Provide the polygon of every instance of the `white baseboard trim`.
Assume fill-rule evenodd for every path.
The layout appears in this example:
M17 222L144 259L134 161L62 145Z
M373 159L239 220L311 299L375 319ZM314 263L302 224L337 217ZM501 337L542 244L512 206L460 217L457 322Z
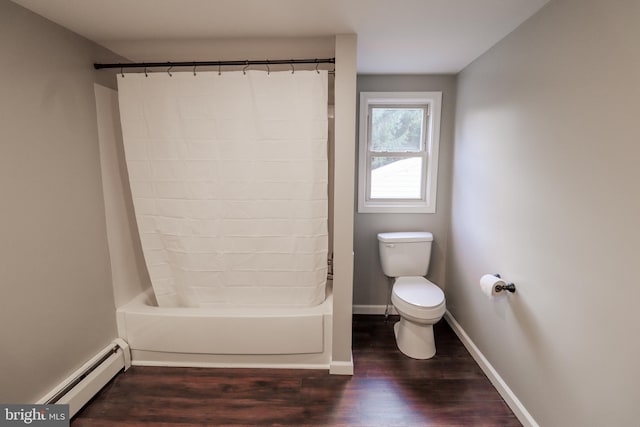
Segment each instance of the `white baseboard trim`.
M386 305L353 305L353 314L376 315L384 315L385 313ZM389 314L396 315L398 314L394 306L389 304Z
M82 379L56 401L53 404L69 404L69 417L72 417L117 374L123 369L128 369L131 365L130 351L127 343L121 339L116 339L70 375L39 400L35 404L44 404L64 390L70 385L86 374ZM85 373L94 365L109 353L113 349L115 345L119 346L118 350L103 361L88 374Z
M330 366L329 373L333 375L353 375L354 373L353 355L352 354L349 361L331 361Z
M449 311L446 311L444 316L446 320L476 362L487 376L493 385L524 427L539 427L539 425L503 379L471 339Z

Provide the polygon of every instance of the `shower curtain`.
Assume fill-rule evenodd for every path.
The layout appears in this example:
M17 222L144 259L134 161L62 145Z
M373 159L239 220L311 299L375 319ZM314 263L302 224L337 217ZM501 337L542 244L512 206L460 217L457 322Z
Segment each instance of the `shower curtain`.
M312 71L278 72L249 71L244 72L180 72L118 75L119 101L125 153L135 213L144 255L158 304L162 306L312 306L324 301L327 270L327 126L327 73Z

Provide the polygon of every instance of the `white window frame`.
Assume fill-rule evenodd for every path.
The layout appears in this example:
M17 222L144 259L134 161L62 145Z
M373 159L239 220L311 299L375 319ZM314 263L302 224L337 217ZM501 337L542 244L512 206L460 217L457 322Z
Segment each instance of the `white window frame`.
M359 121L359 156L358 213L436 213L437 178L442 92L360 92ZM369 160L371 153L369 142L370 123L369 112L371 106L386 106L394 107L409 107L413 106L428 107L427 122L427 131L424 135L423 167L427 167L425 172L423 169L422 199L368 199L369 192L371 175L371 164ZM414 157L416 153L412 153Z

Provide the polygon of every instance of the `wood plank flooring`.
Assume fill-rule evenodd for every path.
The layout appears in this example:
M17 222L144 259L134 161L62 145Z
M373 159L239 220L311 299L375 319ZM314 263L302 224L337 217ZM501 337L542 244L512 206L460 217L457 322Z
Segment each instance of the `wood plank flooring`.
M353 353L355 368L354 376L332 376L325 371L297 370L220 369L134 367L113 379L72 421L72 426L358 426L366 427L413 426L516 426L521 425L443 319L434 327L438 354L430 360L414 360L402 355L396 347L393 332L394 317L386 323L383 316L356 316L353 322Z

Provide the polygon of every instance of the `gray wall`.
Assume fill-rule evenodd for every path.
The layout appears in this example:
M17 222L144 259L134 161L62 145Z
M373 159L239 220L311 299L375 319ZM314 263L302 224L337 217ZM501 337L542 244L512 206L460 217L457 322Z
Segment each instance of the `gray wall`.
M452 214L447 271L446 293L448 309L541 426L636 426L640 416L638 386L640 382L640 343L638 339L640 288L639 272L640 210L640 128L637 121L640 114L640 24L640 1L555 0L463 71L458 82ZM517 284L517 293L505 299L490 300L479 293L478 280L482 274L497 272Z
M375 91L385 92L398 91L441 91L443 95L440 146L436 213L432 214L355 213L355 238L354 249L355 253L354 278L354 305L385 305L389 295L389 282L382 272L378 252L377 233L396 231L431 231L434 236L430 269L427 277L442 288L446 288L445 277L445 267L450 208L451 164L452 158L456 88L456 77L452 75L359 75L357 80L358 102L360 92Z
M2 286L0 301L0 402L34 402L116 337L114 304L108 257L97 138L93 82L114 85L113 76L92 70L92 61L117 59L108 51L6 0L0 0L0 168L0 195L2 199L0 214L0 267Z

